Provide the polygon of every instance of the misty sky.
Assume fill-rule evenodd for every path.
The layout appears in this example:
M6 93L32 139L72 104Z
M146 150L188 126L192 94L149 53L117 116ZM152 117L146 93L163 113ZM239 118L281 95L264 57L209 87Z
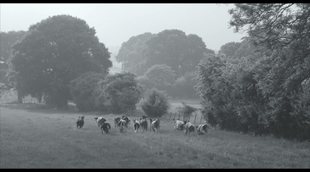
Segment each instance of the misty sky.
M231 41L239 41L246 33L234 33L233 29L229 27L229 21L231 17L228 12L228 9L233 8L234 4L212 4L206 3L180 4L174 3L170 4L158 3L153 4L133 3L124 4L124 3L112 3L69 4L43 4L36 3L34 4L1 4L1 14L0 29L5 32L10 31L28 30L29 26L49 17L54 15L67 14L85 20L90 27L94 27L97 33L99 40L105 44L109 49L115 47L120 47L123 41L127 41L130 37L147 32L157 33L166 29L178 29L183 31L187 34L196 34L201 37L206 44L207 48L212 49L217 51L224 44Z

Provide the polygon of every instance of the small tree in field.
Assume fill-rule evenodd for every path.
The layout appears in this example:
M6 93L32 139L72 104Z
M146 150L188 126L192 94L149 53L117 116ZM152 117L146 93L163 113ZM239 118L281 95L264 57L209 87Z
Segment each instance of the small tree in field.
M103 80L98 83L98 85L94 91L95 107L104 112L118 113L122 113L134 110L136 109L136 105L139 101L141 97L142 93L142 88L137 82L134 74L130 73L117 73L119 74L109 75Z
M167 97L161 92L155 89L152 89L148 94L141 106L146 115L150 117L160 117L164 115L167 111L169 106L168 104Z

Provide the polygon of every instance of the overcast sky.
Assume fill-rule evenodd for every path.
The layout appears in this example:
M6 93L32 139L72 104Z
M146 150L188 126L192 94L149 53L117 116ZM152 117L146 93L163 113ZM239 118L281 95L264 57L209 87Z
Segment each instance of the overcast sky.
M96 31L100 41L104 43L107 47L120 47L123 42L128 40L130 37L147 32L157 33L166 29L178 29L183 31L187 34L195 34L201 37L206 44L207 48L212 49L217 51L225 43L233 41L239 41L246 33L234 33L233 29L229 27L229 21L231 17L228 12L228 9L233 8L234 4L221 4L199 3L187 4L189 3L179 4L175 3L169 4L160 3L148 4L138 3L132 4L118 3L112 3L69 4L45 4L41 3L31 4L1 4L1 14L0 29L5 32L10 31L28 30L29 26L49 17L54 15L67 14L85 20L90 27L94 27Z

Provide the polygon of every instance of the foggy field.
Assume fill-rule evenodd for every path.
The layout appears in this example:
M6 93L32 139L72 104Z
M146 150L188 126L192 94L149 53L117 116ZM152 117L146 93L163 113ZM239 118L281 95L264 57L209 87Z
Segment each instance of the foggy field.
M76 129L75 122L79 114L71 112L61 112L54 110L50 110L28 104L21 105L15 104L9 105L2 105L0 111L0 124L1 129L0 146L0 168L7 168L11 167L16 168L130 168L243 168L249 167L258 168L284 168L288 167L305 168L310 168L310 146L309 142L296 142L273 138L268 136L258 137L211 129L207 135L197 136L199 135L185 136L183 132L173 130L173 121L161 120L161 128L159 133L153 133L149 131L145 133L134 133L132 127L124 133L120 133L114 126L113 121L114 116L110 114L105 116L112 126L111 133L102 135L94 120L95 114L85 114L85 126L81 129Z

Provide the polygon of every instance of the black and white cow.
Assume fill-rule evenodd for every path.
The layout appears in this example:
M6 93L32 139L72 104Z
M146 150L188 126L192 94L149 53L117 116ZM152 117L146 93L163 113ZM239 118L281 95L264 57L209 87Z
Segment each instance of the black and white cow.
M104 123L106 122L106 119L101 116L100 117L96 117L94 118L96 121L98 127L99 127Z
M79 116L77 121L76 122L76 127L78 128L82 128L84 124L84 116Z
M141 119L140 117L140 125L142 129L143 133L145 131L147 131L148 127L148 125L147 120L145 116L144 115Z
M152 131L157 132L158 132L158 131L160 127L160 122L158 118L157 118L154 120L150 118L150 124Z
M207 131L209 127L207 124L201 124L197 126L196 125L197 131L197 132L199 135L203 135L203 134L207 133Z
M121 117L117 117L115 118L114 119L114 125L115 129L117 126L118 128L119 122L121 119Z
M111 125L107 122L102 123L100 126L100 130L101 128L102 133L102 135L104 131L107 135L108 134L111 128Z
M184 127L185 129L185 135L188 135L186 134L191 135L189 134L195 132L195 128L196 128L193 124L188 121L185 125Z
M122 116L122 119L126 121L125 126L127 129L130 123L130 119L126 116Z
M140 127L140 121L135 119L134 121L133 119L134 131L136 133Z
M119 123L117 124L118 128L119 126L120 132L123 132L125 127L126 127L126 125L127 121L123 119L120 119Z
M185 126L185 124L188 122L186 121L179 120L177 119L175 123L175 124L174 128L178 130L184 130Z

